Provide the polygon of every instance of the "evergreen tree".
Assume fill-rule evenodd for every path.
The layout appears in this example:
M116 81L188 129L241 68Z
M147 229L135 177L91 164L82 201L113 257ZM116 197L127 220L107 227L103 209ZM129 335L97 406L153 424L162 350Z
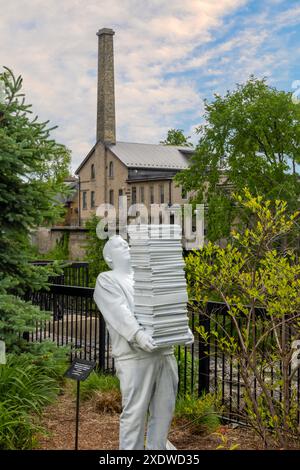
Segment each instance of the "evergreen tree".
M26 104L22 88L22 80L20 76L16 78L10 69L6 68L0 75L1 90L0 103L0 162L1 166L0 183L0 340L9 338L12 345L20 333L28 331L40 313L37 309L23 302L17 295L23 294L27 289L36 290L46 285L50 269L31 265L28 261L30 254L30 233L40 225L53 223L62 215L63 207L58 201L57 194L65 194L67 189L64 180L68 173L70 153L65 147L51 138L50 133L54 128L48 127L48 122L39 122L37 117L32 117L31 105Z

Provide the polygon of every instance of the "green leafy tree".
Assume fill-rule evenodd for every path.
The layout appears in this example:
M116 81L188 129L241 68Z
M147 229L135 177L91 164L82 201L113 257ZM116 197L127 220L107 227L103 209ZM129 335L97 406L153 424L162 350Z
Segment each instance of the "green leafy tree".
M86 221L85 227L88 229L87 236L87 241L84 247L86 251L86 255L85 260L89 262L89 286L94 288L97 277L100 272L106 271L110 269L104 260L102 252L105 244L107 240L103 240L98 237L96 232L96 228L99 222L100 222L100 218L94 214Z
M190 136L186 137L184 134L182 129L170 129L168 132L167 137L164 141L160 141L160 144L178 146L189 147L193 147L193 143L189 142Z
M201 341L209 344L212 353L215 346L224 353L233 366L233 374L240 373L244 406L243 417L255 430L267 447L276 438L280 447L288 447L291 435L299 439L298 417L300 410L297 398L297 373L300 361L290 361L296 352L295 343L300 337L300 265L292 251L288 249L284 254L276 249L278 240L292 230L299 213L288 214L286 202L265 200L261 197L253 197L247 189L244 196L235 196L236 201L252 216L252 226L239 233L233 231L231 240L224 249L210 242L200 250L194 250L185 258L189 296L195 309L201 307L202 315L210 318L210 332L198 326ZM205 306L206 302L212 299L223 302L227 306L228 312L224 320L223 316L216 313L206 313Z
M195 153L190 159L190 168L177 174L175 180L188 191L194 191L194 201L207 203L207 235L210 240L215 241L229 234L231 223L236 216L236 208L232 196L232 190L239 192L247 186L252 194L260 194L271 200L280 199L287 201L289 210L293 211L298 209L300 192L299 171L297 165L300 161L300 106L292 102L291 94L268 86L265 80L258 80L252 76L245 84L239 85L232 91L228 91L224 97L216 95L211 103L205 101L205 123L198 128L200 138Z
M34 321L39 315L38 310L25 303L22 311L22 300L15 295L23 294L27 289L36 290L47 284L48 275L55 273L56 267L37 267L27 262L31 255L30 242L30 232L40 225L54 223L62 214L63 208L57 199L57 194L65 194L67 190L64 180L68 173L70 154L66 148L51 138L50 134L53 129L48 127L48 122L39 122L37 117L32 117L31 106L25 103L25 98L22 92L22 80L20 76L16 78L10 69L6 68L0 75L0 80L2 92L0 103L0 160L1 164L0 185L0 293L1 297L0 318L0 338L5 340L8 336L12 342L11 334L14 334L17 342L18 335L33 328ZM15 317L14 325L7 331L8 325L12 322ZM15 310L13 306L15 301Z

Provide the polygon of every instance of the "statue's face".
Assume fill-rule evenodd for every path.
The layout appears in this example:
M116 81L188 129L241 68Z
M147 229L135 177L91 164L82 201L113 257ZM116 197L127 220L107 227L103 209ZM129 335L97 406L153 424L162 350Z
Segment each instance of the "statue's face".
M124 261L129 261L130 259L130 251L128 243L120 236L116 236L111 240L110 251L110 255L114 269L115 268L121 263L124 264Z

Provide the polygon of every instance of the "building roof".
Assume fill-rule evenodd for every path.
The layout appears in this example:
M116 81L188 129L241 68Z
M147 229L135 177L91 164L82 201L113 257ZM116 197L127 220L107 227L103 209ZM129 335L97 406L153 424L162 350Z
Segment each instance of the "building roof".
M149 168L172 169L176 169L180 170L188 167L188 162L189 156L193 154L194 150L188 147L172 146L157 144L132 143L126 142L116 142L116 144L109 144L105 146L115 155L116 155L125 166L135 168ZM74 173L78 174L80 170L85 164L93 153L97 144L95 144Z
M97 144L94 144L94 145L86 156L81 163L77 169L76 168L75 174L77 175L81 169L89 159L92 154L94 153L95 149L95 148Z
M184 169L188 167L188 158L193 152L191 148L163 145L138 143L116 142L116 144L110 144L107 146L111 152L115 155L128 167L171 169Z
M68 194L64 194L58 193L55 198L58 201L65 204L73 201L75 195L79 188L79 182L77 178L74 180L73 178L72 181L69 177L64 180L65 185L67 185L69 190Z

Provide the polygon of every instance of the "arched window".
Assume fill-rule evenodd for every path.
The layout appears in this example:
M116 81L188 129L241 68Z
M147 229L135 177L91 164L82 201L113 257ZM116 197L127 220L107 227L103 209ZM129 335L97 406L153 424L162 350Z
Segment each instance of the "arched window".
M109 166L109 177L113 178L114 174L113 176L113 163L114 162L110 161Z
M95 179L95 167L93 163L91 166L91 179Z

